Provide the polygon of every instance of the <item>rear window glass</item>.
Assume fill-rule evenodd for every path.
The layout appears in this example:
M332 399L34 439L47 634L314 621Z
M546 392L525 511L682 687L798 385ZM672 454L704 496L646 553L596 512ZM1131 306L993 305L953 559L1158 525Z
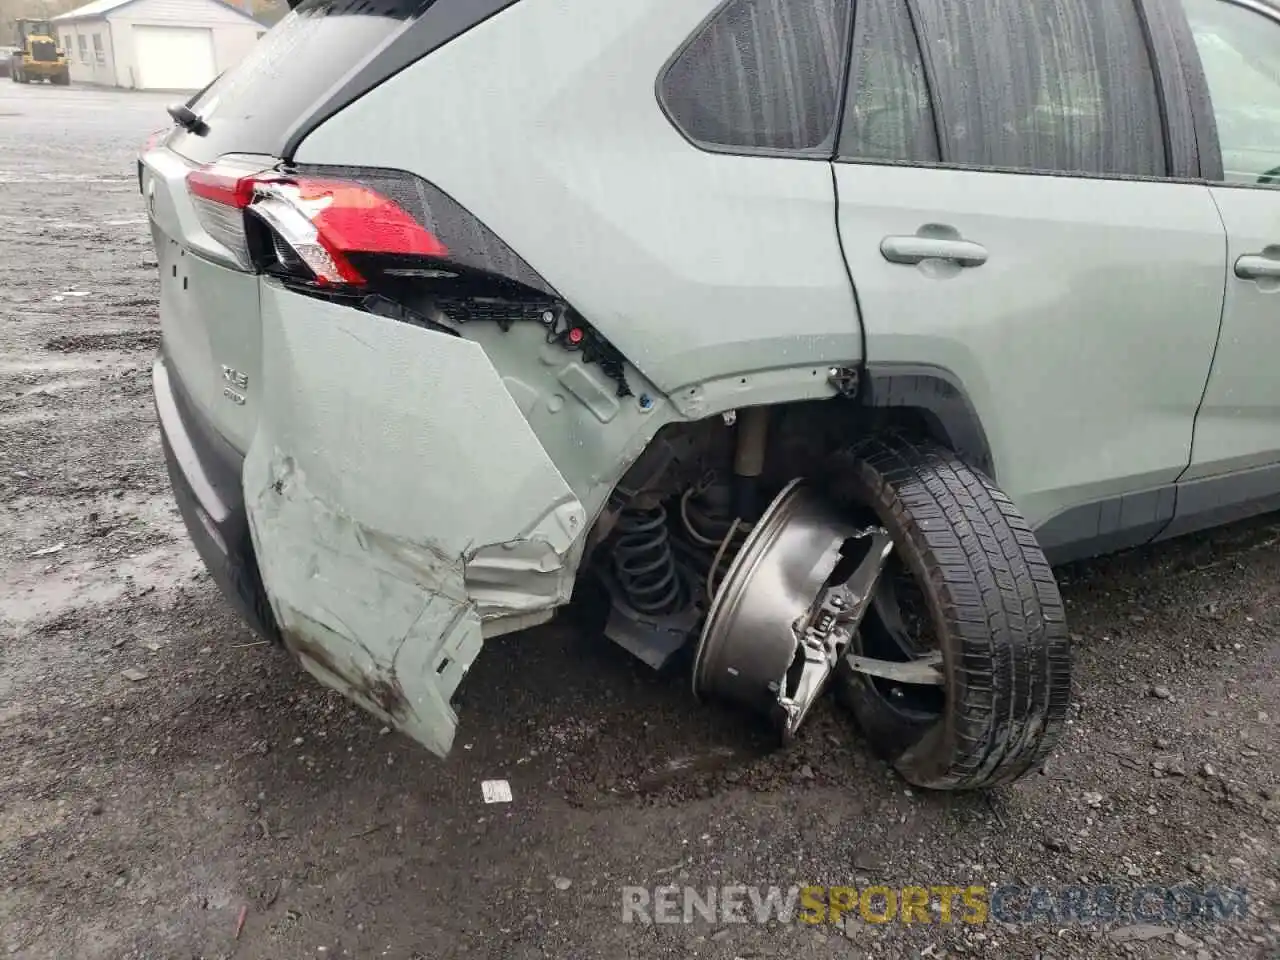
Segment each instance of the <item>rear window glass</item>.
M850 0L730 0L693 38L665 72L660 83L661 98L671 119L690 139L703 147L731 152L766 151L829 154L834 135L847 46Z
M917 0L927 59L931 64L947 163L1087 175L1166 176L1163 130L1154 73L1134 0L1074 0L1070 2L1029 3L1025 0Z
M309 115L327 93L387 46L430 5L431 0L304 0L270 30L238 65L221 76L190 105L210 128L203 138L180 131L167 144L175 151L200 162L208 162L228 152L280 155L291 127Z

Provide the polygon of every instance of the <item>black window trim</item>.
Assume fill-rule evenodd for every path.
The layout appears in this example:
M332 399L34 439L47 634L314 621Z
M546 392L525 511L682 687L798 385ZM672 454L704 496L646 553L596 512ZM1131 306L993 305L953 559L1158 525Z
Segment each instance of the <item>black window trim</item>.
M859 4L865 0L854 0L853 19L851 20L839 119L835 142L837 151L832 161L863 165L941 168L976 169L971 166L949 165L943 161L919 161L847 156L838 151L843 139L846 106L850 97L850 84L852 80L852 59L858 21ZM940 158L944 152L942 126L939 121L932 66L927 63L921 38L918 16L914 0L888 0L902 3L907 9L912 38L920 55L924 76L924 84L929 103L929 116Z
M1157 0L1130 0L1137 10L1155 80L1168 176L1085 173L957 163L944 159L939 161L889 160L878 158L862 158L837 154L833 161L855 165L912 167L1010 175L1163 183L1204 183L1203 160L1206 145L1211 147L1210 157L1218 155L1216 132L1209 141L1204 138L1203 123L1196 106L1196 91L1204 91L1207 100L1207 88L1201 71L1198 85L1187 73L1185 43L1192 43L1189 26L1180 8L1176 14L1169 15L1170 4ZM921 42L918 0L900 0L907 5L913 33L921 57L940 154L945 158L952 150L940 119L936 95L936 69L927 46ZM1171 111L1181 112L1184 121L1189 111L1197 136L1187 153L1179 158L1171 140ZM1166 43L1154 29L1167 16L1173 27ZM844 97L847 102L851 56L846 59ZM1173 83L1181 80L1189 90L1181 96ZM851 23L850 38L857 29L857 4L855 0L854 19ZM837 149L841 139L842 129L837 131ZM1222 0L1226 2L1253 2L1249 0ZM1180 18L1184 29L1176 29Z
M1215 188L1276 191L1278 187L1274 184L1248 183L1224 180L1225 171L1211 98L1201 59L1184 9L1178 3L1178 11L1185 47L1183 61L1189 84L1195 92L1190 104L1196 117L1197 130L1202 131L1203 143L1207 145L1208 157L1202 164L1204 181ZM1280 27L1280 8L1258 0L1216 0L1222 3L1243 8L1261 16Z
M654 93L660 109L671 126L686 142L702 152L733 156L832 161L838 146L850 66L852 38L855 23L857 0L841 0L848 8L849 26L837 90L836 126L831 146L797 149L718 144L698 140L691 136L677 120L665 97L663 90L668 73L683 55L702 35L705 29L727 8L740 0L721 0L708 15L704 17L660 68L655 80Z
M1167 178L1180 181L1205 182L1206 171L1221 170L1221 156L1212 115L1208 110L1208 89L1188 22L1181 3L1164 0L1137 0L1144 27L1147 32L1162 101L1162 110L1166 112L1176 105L1183 121L1189 121L1192 138L1187 155L1177 156L1176 147L1170 142L1170 171L1180 174ZM1171 138L1174 118L1171 113L1166 122L1166 138ZM1172 95L1176 103L1169 103Z

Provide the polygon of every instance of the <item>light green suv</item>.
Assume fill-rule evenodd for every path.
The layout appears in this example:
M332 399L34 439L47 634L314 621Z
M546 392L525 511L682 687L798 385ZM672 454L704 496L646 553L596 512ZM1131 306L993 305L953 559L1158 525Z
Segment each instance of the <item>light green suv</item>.
M160 266L162 349L154 374L157 411L175 493L194 542L223 590L258 631L281 642L314 674L443 757L455 739L454 691L487 640L544 622L579 593L607 599L599 633L656 668L690 670L695 693L756 714L785 740L799 735L815 701L834 686L874 746L912 783L939 789L988 788L1034 771L1055 745L1070 701L1070 651L1062 601L1049 564L1152 542L1280 506L1280 191L1280 21L1257 0L516 0L302 0L241 65L172 113L177 125L138 162Z

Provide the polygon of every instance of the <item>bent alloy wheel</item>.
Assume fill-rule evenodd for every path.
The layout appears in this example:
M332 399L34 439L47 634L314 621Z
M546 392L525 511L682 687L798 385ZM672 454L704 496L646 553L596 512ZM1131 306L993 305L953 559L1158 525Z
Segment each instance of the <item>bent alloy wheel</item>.
M737 554L711 604L697 650L693 674L694 694L732 700L774 718L785 742L792 739L833 675L874 595L874 588L893 545L885 530L872 526L860 528L846 522L801 479L796 479L775 498Z
M898 437L874 437L834 456L828 471L833 501L852 511L869 509L893 538L894 550L859 628L837 670L837 692L853 712L871 746L914 785L941 790L985 789L1015 780L1041 766L1061 735L1070 698L1070 652L1064 607L1054 576L1028 523L1004 494L945 448Z

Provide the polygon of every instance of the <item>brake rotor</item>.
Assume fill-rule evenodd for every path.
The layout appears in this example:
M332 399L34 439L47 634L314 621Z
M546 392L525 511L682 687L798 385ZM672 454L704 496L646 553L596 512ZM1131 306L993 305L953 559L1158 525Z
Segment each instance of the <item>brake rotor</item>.
M795 734L828 682L867 609L893 543L887 531L878 527L860 528L840 518L801 478L793 481L774 499L735 557L712 603L700 638L693 673L695 695L730 700L774 718L785 740Z

